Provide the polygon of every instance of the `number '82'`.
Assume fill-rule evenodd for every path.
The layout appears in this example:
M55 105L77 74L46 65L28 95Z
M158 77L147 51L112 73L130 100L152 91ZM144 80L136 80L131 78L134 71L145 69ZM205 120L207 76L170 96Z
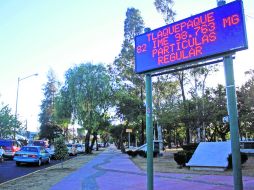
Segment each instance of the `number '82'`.
M145 44L141 44L143 45L139 45L136 47L136 51L138 54L146 51L147 49L147 45Z

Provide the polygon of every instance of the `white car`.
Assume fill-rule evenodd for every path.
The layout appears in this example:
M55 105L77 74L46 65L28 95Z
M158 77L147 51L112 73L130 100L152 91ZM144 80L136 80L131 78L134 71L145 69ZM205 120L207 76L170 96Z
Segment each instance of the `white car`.
M4 157L3 156L5 152L3 148L1 146L0 149L0 162L3 162L4 161Z
M49 148L45 148L46 151L50 154L50 158L53 159L55 159L55 153L54 149Z
M74 144L66 144L67 148L68 148L68 152L70 156L76 156L77 154L77 146Z
M77 144L77 153L84 153L85 151L85 145L83 144Z

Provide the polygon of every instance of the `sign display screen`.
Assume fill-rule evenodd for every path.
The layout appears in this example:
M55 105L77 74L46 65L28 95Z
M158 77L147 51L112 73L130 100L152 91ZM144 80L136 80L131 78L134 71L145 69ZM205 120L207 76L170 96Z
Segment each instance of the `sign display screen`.
M207 58L241 50L247 49L247 41L244 17L243 16L243 9L242 1L236 1L224 5L207 11L151 31L140 35L136 36L135 41L135 73L143 73L164 68L197 60Z

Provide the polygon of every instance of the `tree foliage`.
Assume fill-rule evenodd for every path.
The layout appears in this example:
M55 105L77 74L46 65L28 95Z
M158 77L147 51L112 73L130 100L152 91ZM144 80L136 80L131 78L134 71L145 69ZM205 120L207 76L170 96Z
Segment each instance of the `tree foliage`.
M86 141L86 152L90 153L91 147L89 150L89 142L91 133L95 132L100 123L102 117L108 110L110 103L111 92L110 78L105 67L100 64L96 65L89 63L84 63L86 64L81 64L69 69L65 75L65 87L69 93L70 100L72 107L74 119L77 119L78 123L85 129L87 130Z
M55 158L59 160L61 160L62 164L61 165L63 169L63 162L67 157L68 159L68 149L65 143L65 139L62 137L58 137L60 138L55 139L54 145L55 149Z
M162 14L163 18L165 22L165 23L170 24L172 22L174 22L174 18L176 14L175 10L174 12L173 9L174 1L172 0L155 0L154 3L155 6L157 11Z
M246 75L249 79L237 90L238 100L239 120L239 121L241 136L242 136L248 139L249 138L254 138L254 91L254 70L250 70L245 72Z
M66 87L64 85L60 90L55 99L54 108L54 121L58 124L59 124L63 132L64 137L68 140L69 133L68 129L68 125L71 123L72 113L72 109L71 100L69 94L68 89L64 88Z
M18 132L21 130L22 130L22 126L21 122L17 120L17 119L11 112L11 110L8 105L1 104L0 107L0 138L9 138L14 137L14 129L15 127L15 131Z
M144 104L145 98L144 91L145 93L144 80L144 76L135 74L134 69L134 50L134 37L139 34L143 33L144 27L144 22L142 18L139 10L134 8L128 8L126 14L126 18L124 22L124 39L121 51L114 61L114 62L110 69L112 75L115 79L115 89L114 87L115 95L115 105L118 118L125 125L119 125L125 128L128 126L131 126L139 129L140 139L139 138L140 144L144 143L145 113L145 109ZM120 142L124 142L121 139Z
M53 141L55 134L57 134L61 133L61 127L55 122L54 118L55 110L54 106L55 102L55 98L59 87L59 83L56 79L55 73L51 68L48 72L47 78L48 80L43 89L44 94L44 98L42 101L41 108L41 112L39 115L39 120L41 124L40 129L40 133L39 135L41 139L44 138L50 140L48 141Z
M190 143L191 139L190 134L195 130L197 130L198 141L205 140L205 136L200 133L205 130L206 124L204 119L205 117L205 112L209 111L205 109L205 105L204 103L206 99L204 95L206 87L206 80L209 74L216 71L216 66L205 66L207 67L202 67L180 71L171 73L171 77L165 76L167 77L160 76L157 81L163 85L166 83L176 81L174 82L178 82L180 92L182 101L181 105L182 105L183 116L182 120L186 129L185 132L186 142ZM155 0L154 3L156 10L162 15L165 22L167 24L174 22L176 13L173 9L174 4L174 0ZM154 90L158 92L156 94L160 93L160 90L156 89ZM158 107L159 102L158 100L155 104ZM184 66L179 66L182 70ZM157 88L158 84L154 87ZM191 112L189 111L191 107Z

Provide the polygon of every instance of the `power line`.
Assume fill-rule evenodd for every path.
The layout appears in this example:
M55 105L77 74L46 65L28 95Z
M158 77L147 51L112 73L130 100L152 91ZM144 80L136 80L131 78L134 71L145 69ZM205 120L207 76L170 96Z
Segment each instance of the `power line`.
M254 19L254 16L252 16L245 14L245 16L247 16L249 18Z

